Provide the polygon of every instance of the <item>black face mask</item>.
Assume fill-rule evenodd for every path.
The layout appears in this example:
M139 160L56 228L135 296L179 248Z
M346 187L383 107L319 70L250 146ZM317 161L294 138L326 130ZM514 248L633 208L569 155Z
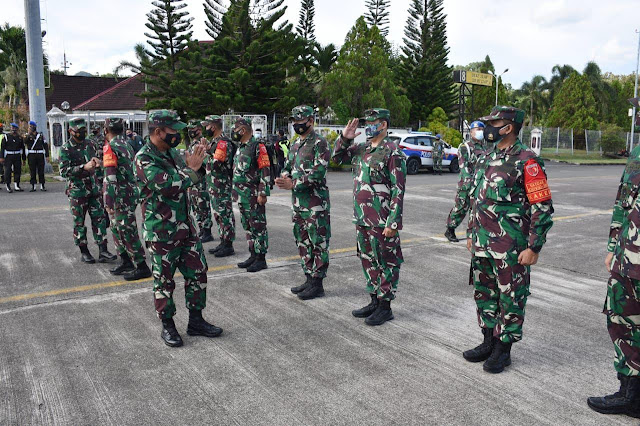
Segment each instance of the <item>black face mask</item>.
M181 140L181 134L179 133L172 134L168 133L166 133L163 139L164 142L168 144L171 148L175 148L176 147L180 144Z
M131 134L127 134L127 138L132 139L133 135Z
M238 131L232 130L231 137L232 141L237 142L239 142L242 138L243 134L242 134Z
M211 129L206 129L204 135L205 133L205 136L209 138L214 136L214 131Z
M86 138L86 131L76 131L75 134L76 139L77 139L80 141L84 141Z
M190 131L189 132L189 137L193 139L197 137L197 131L192 130Z
M484 131L484 138L486 142L496 144L500 142L506 135L502 135L498 132L510 124L500 127L496 127L486 124Z
M310 126L307 121L304 123L295 123L293 126L294 131L299 135L305 134L308 130L309 130Z

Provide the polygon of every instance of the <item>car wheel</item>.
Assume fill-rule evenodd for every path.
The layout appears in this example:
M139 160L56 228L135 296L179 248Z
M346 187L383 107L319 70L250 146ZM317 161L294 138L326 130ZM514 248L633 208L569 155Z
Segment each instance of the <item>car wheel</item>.
M417 158L413 157L407 160L407 165L406 163L407 169L407 173L410 175L414 175L418 173L421 165L421 160Z
M458 159L457 157L453 157L455 158L451 160L450 168L450 172L455 173L459 173L460 169Z

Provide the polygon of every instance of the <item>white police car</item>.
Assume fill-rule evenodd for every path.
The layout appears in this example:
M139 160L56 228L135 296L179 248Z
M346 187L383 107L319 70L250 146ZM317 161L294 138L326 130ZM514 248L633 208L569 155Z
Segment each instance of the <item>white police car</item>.
M411 175L417 174L421 167L433 168L433 160L432 158L433 144L436 138L432 133L428 132L394 133L389 134L389 138L397 143L407 157L407 173ZM455 173L459 173L458 153L458 149L451 147L448 143L444 142L445 148L442 163L443 168L449 168L450 172Z

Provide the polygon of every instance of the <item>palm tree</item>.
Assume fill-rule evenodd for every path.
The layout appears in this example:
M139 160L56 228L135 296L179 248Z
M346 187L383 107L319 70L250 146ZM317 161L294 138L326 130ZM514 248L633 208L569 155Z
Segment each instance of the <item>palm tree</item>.
M324 74L328 73L331 69L332 65L336 62L338 55L334 44L329 44L323 47L324 46L316 45L315 57L317 64L317 69L320 74Z
M548 83L550 94L550 103L552 103L555 96L557 94L565 80L574 72L576 71L572 66L568 65L562 65L556 64L552 69L552 76Z
M524 82L520 90L520 91L529 101L530 106L529 125L532 126L534 121L535 114L534 105L538 107L538 114L540 109L546 101L545 94L548 84L545 78L540 75L535 75L530 82Z
M603 78L600 67L594 62L589 62L584 69L583 74L590 82L593 89L593 94L597 104L597 109L599 113L599 121L605 121L608 115L610 100L616 95L615 91L609 83Z
M129 70L137 74L141 73L142 66L151 63L151 59L149 53L145 47L143 43L139 43L134 46L134 52L136 57L138 61L138 64L128 61L121 61L118 66L117 65L113 72L116 78L122 70Z
M15 107L20 103L22 94L27 85L27 76L26 69L23 67L17 54L13 53L9 59L9 65L2 71L0 71L0 77L4 84L1 95L3 100L7 98L9 108L12 112L13 119L15 122Z

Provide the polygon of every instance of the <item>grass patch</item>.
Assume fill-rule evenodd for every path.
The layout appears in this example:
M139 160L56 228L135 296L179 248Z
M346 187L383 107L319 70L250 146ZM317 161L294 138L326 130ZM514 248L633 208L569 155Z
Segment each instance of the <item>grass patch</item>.
M599 152L586 154L588 153L584 150L574 150L572 155L571 150L561 150L557 153L553 150L543 150L541 154L542 158L550 160L559 161L575 164L626 164L627 158L611 158L607 156L601 156Z

